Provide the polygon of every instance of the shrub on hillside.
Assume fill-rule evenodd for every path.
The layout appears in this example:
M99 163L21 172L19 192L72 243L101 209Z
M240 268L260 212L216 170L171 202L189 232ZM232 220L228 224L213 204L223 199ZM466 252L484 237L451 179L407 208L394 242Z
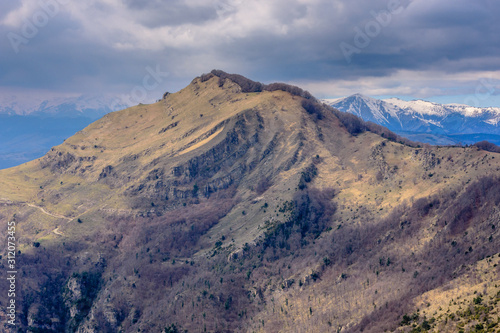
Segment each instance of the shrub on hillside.
M210 73L205 73L207 74L202 74L200 78L201 82L205 82L212 78L213 76L214 78L214 74Z
M256 186L255 191L260 195L264 193L271 185L272 187L272 182L268 177L264 177L260 179Z
M366 123L360 118L352 114L346 112L342 112L334 109L334 113L344 126L348 132L352 135L357 135L362 133L366 131L367 130L366 125Z
M295 96L304 97L302 98L314 100L316 99L307 91L305 91L299 87L283 83L272 83L268 85L263 84L259 82L251 80L241 75L235 74L230 74L223 71L214 69L208 74L203 74L200 78L202 82L206 81L216 75L219 79L219 85L222 86L227 78L229 79L237 84L242 88L242 92L250 93L253 92L271 91L275 91L279 90L287 92Z
M304 99L301 104L302 106L309 114L316 115L317 119L322 119L323 117L322 109L323 109L322 105L314 100Z
M219 70L212 70L212 74L219 77L219 86L223 86L226 79L229 79L237 84L241 87L242 91L247 93L256 92L261 92L263 89L263 84L259 82L253 81L241 75L235 74L229 74L223 71Z
M298 96L302 97L306 99L315 100L315 99L308 91L304 91L304 90L296 86L283 83L272 83L270 84L265 86L264 89L266 91L275 91L279 90L287 92L291 94L291 95Z
M482 150L483 150L496 153L500 153L500 147L490 142L486 141L480 141L473 145Z

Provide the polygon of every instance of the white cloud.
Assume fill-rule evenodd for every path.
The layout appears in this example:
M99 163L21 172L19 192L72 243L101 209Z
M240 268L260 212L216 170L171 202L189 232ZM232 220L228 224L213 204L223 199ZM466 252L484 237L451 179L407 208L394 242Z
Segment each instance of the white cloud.
M30 19L37 10L40 10L40 7L38 3L34 1L26 1L22 1L21 6L9 12L1 22L3 24L11 28L18 28L22 26L25 22L25 20Z
M379 96L383 95L394 96L399 95L408 96L412 96L416 98L425 98L448 95L483 94L489 93L491 95L500 94L500 71L480 71L453 73L447 73L439 71L426 71L400 70L390 75L381 77L362 77L350 79L340 79L320 81L298 81L294 83L308 90L316 96L321 97L347 96L355 93L359 93L371 96Z

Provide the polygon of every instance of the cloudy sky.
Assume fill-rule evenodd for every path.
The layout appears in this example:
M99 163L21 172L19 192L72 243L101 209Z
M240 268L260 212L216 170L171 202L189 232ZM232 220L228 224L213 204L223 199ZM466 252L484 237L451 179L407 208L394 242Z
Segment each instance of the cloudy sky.
M117 94L136 103L160 98L164 91L174 92L184 87L194 78L215 68L244 75L254 80L268 83L278 81L292 83L304 87L320 98L345 96L356 92L376 97L397 96L409 99L418 98L447 103L463 103L479 106L500 106L500 1L493 0L237 0L11 0L0 2L0 92L20 91L53 94Z

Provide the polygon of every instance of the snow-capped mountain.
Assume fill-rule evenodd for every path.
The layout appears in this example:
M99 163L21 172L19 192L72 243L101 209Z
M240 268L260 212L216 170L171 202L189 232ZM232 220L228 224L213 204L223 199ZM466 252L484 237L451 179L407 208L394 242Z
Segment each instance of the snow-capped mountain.
M367 121L371 121L378 124L391 128L395 128L402 129L402 125L398 116L398 114L401 110L395 105L359 94L356 94L348 97L335 100L323 100L328 104L342 111L351 113L356 115Z
M404 113L415 115L424 121L433 123L442 128L445 133L452 134L466 134L479 133L500 134L500 126L498 126L500 119L500 108L489 107L487 108L481 108L460 104L441 104L420 100L406 101L394 98L384 100L386 102L395 105L404 110Z
M457 104L441 104L420 100L406 101L396 98L382 100L376 99L358 94L334 100L323 100L323 102L341 111L348 112L359 116L363 119L382 125L399 134L433 144L454 143L472 143L483 140L487 140L500 142L500 128L500 108L480 108ZM426 136L418 136L418 134L426 134Z
M10 92L4 92L0 94L0 114L5 115L29 115L62 117L69 117L80 116L93 119L97 119L110 112L125 108L128 106L116 103L116 98L111 96L62 95L58 95L35 92L26 93Z

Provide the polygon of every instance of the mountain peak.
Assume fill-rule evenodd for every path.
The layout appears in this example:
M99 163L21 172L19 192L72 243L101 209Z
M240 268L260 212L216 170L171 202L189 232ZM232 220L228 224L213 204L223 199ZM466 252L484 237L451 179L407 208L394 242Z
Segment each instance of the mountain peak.
M389 125L398 126L400 122L398 117L396 108L391 104L385 102L359 93L357 93L347 97L335 100L324 100L325 103L340 110L348 112L356 115L367 121L369 121L386 126L391 126Z
M337 328L352 331L380 332L400 324L403 313L417 313L414 307L428 308L425 291L436 291L443 313L450 301L441 297L441 292L457 287L464 297L474 297L470 289L461 290L461 284L476 283L478 291L497 295L498 275L495 270L500 239L491 227L497 223L498 179L484 176L498 173L500 159L475 147L422 147L395 140L396 136L380 126L363 123L359 118L321 105L299 88L281 84L264 85L233 74L215 72L198 78L185 88L153 104L143 104L109 114L85 128L41 158L21 166L0 171L0 222L6 231L8 221L14 221L18 234L19 262L23 269L23 292L18 295L15 304L23 304L23 319L18 322L20 330L145 332L164 331L216 332L312 330L327 332ZM471 265L484 258L488 276L476 271ZM375 104L389 118L387 102ZM329 306L334 301L348 306ZM478 275L487 277L477 283Z
M364 95L360 93L356 93L348 97L354 97L366 99L371 99L371 97Z
M378 100L369 96L360 93L356 93L346 97L344 98L349 99L356 99L366 101L374 102L378 102Z
M210 73L201 75L199 78L202 82L204 82L215 76L219 78L219 86L223 86L225 81L228 79L235 83L241 87L241 91L245 93L250 93L266 91L275 91L279 90L287 92L295 96L302 97L306 99L315 100L315 98L307 91L305 91L299 87L284 83L278 83L264 84L260 82L254 81L243 76L239 74L230 74L225 72L221 70L214 69Z

